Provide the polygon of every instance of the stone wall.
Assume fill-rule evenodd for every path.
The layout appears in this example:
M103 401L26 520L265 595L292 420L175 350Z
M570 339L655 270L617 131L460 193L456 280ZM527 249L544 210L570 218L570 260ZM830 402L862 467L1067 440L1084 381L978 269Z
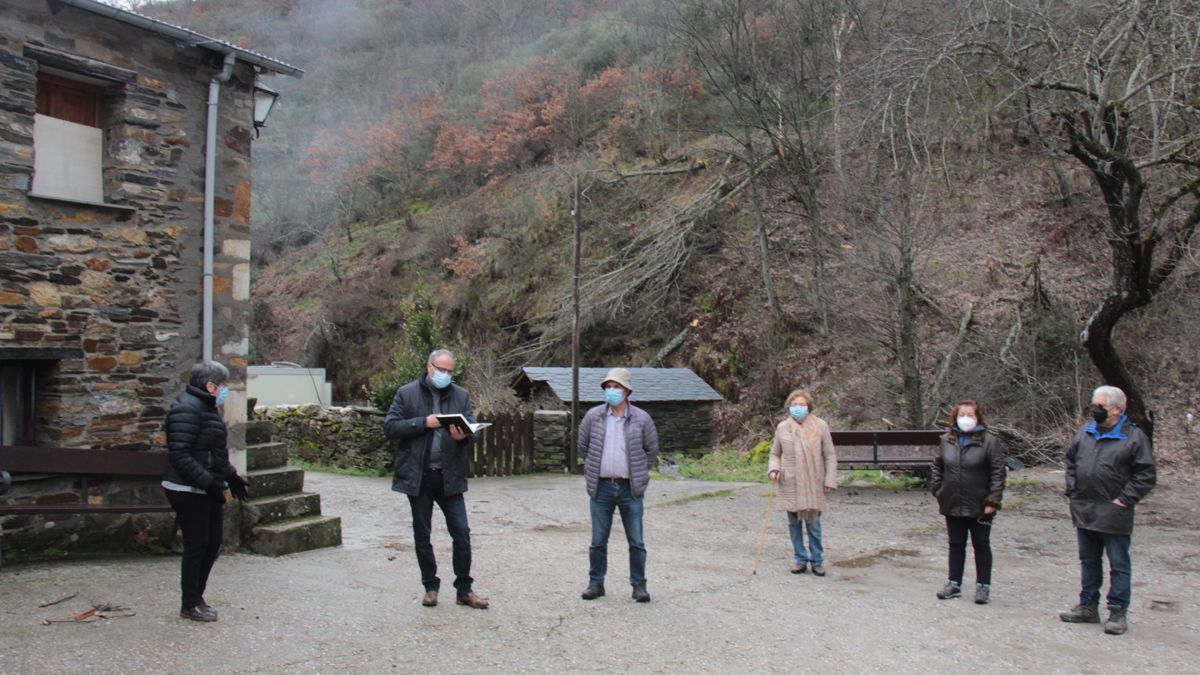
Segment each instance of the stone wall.
M567 451L571 435L569 411L539 410L533 413L534 463L537 471L562 471L567 465Z
M300 406L276 406L255 409L255 417L272 421L275 427L274 441L287 443L290 457L319 465L361 470L390 476L397 442L387 440L382 432L384 413L374 408L364 407L323 407L311 404Z
M172 400L183 388L187 370L202 355L200 330L206 97L209 80L221 66L215 54L87 12L44 0L5 0L0 17L0 361L25 362L34 355L54 354L38 368L36 445L161 451L164 447L163 418ZM222 86L217 151L214 356L231 368L233 377L227 410L232 461L244 470L245 372L248 350L250 187L250 153L253 71L240 63L231 82ZM105 200L117 208L30 197L34 157L33 134L38 70L49 66L107 80L103 103ZM45 548L65 543L42 534L65 530L42 518L27 522L5 521L6 546L28 534L31 548Z
M654 421L660 438L660 453L706 453L712 450L712 402L653 402L641 403L633 399L632 403L646 410Z

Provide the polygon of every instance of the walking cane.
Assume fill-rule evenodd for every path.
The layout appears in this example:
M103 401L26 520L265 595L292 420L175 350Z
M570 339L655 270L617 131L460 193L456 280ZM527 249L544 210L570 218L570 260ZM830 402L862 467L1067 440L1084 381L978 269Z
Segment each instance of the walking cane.
M769 522L769 518L771 511L776 489L777 481L771 481L771 489L768 496L768 503L759 537L753 574L756 575L761 559L765 542L765 538Z

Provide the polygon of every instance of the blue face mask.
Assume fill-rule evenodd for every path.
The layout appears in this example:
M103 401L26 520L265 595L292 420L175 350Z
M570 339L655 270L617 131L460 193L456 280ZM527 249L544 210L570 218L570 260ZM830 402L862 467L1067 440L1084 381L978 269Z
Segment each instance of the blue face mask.
M443 389L450 385L452 381L452 375L440 370L435 369L435 370L432 376L431 381L434 387L438 389Z
M808 407L803 405L792 405L789 409L790 416L798 421L801 421L807 417L808 413Z
M221 386L215 400L216 405L220 406L224 404L227 399L229 394L229 389L225 386Z
M604 397L607 404L614 407L620 405L624 399L624 391L619 388L607 388L604 392Z

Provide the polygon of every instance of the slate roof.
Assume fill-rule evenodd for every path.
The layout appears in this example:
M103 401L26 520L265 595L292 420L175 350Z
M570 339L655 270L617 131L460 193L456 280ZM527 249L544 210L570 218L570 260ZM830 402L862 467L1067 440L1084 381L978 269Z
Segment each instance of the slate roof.
M689 368L631 368L633 391L630 397L631 402L653 402L720 401L724 398ZM569 402L572 397L571 367L524 367L522 377L532 382L545 382L560 401ZM579 368L580 402L598 403L603 401L602 381L610 368Z
M145 30L178 40L188 45L206 48L222 53L234 53L239 59L276 73L299 77L306 71L281 61L251 50L239 47L231 43L127 9L114 6L100 0L60 0L65 4L118 21L139 27Z

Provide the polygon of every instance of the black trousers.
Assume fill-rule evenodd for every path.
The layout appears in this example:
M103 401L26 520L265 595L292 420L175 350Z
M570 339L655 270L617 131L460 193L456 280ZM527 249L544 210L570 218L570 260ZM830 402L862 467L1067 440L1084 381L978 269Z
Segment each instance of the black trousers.
M214 563L219 555L223 539L223 503L213 501L208 495L170 490L165 490L168 501L175 510L184 541L184 548L181 564L181 609L186 610L197 606L202 602L208 578Z
M463 494L449 495L444 494L442 471L427 470L422 479L419 495L409 496L412 516L415 549L425 591L440 590L440 579L437 574L437 562L431 542L433 506L437 505L444 515L447 528L452 539L452 567L455 575L454 586L459 597L465 596L472 592L473 579L470 574L472 560L469 527Z
M948 579L961 585L964 571L968 533L974 550L977 583L990 585L993 559L990 543L991 523L979 523L975 518L953 517L947 516L946 521L949 543L949 570Z

